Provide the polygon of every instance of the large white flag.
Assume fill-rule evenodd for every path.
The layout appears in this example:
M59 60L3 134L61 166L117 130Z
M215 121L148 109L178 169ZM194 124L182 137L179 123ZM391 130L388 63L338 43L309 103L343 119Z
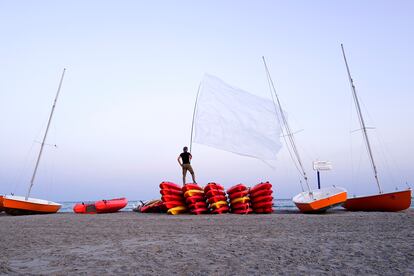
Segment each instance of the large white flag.
M197 104L194 125L194 142L242 155L253 157L263 160L275 160L277 154L281 147L280 137L281 135L281 129L278 121L276 115L275 107L272 101L259 97L237 88L230 86L218 78L210 75L205 75L201 86Z

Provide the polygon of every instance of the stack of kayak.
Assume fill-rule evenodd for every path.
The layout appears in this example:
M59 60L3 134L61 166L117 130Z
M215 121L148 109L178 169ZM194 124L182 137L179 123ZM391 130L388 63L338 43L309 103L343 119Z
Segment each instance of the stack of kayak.
M204 195L204 190L198 185L194 183L190 183L192 184L185 184L182 189L183 193L184 191L184 196L186 204L191 214L199 215L200 214L204 214L208 212L206 201Z
M126 206L128 202L126 198L116 198L118 199L102 200L91 203L80 203L74 205L73 210L76 213L86 214L107 213L112 213L116 212L120 210Z
M181 187L174 183L170 182L162 182L159 186L160 188L160 192L162 196L161 199L163 203L165 209L167 209L167 213L173 215L184 213L187 211L186 205L184 199L183 193Z
M215 183L209 183L204 187L205 196L209 205L210 212L213 214L218 214L227 213L229 210L226 194L224 188L224 187L219 184Z
M227 192L230 202L231 212L237 214L248 214L253 212L250 202L249 191L247 187L243 184L238 184L228 189Z
M165 208L162 200L156 199L148 201L145 202L141 202L143 203L132 210L134 211L144 213L160 213L166 210L165 209Z
M263 183L258 184L251 188L250 189L249 193L252 204L252 208L255 213L261 213L265 214L274 212L272 208L273 204L272 189L272 184L268 182Z

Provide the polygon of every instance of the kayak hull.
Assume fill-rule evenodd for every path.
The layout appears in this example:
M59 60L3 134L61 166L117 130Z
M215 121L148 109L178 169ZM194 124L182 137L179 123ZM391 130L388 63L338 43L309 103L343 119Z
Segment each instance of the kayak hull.
M393 192L361 197L349 198L346 201L343 205L344 208L349 211L370 211L391 212L395 212L404 210L409 208L411 204L411 191L409 188L408 190L400 191Z
M25 197L17 196L3 196L3 206L4 210L7 214L14 215L21 215L44 214L52 214L58 212L61 207L61 205L57 203L45 200L33 198L28 198L26 201Z

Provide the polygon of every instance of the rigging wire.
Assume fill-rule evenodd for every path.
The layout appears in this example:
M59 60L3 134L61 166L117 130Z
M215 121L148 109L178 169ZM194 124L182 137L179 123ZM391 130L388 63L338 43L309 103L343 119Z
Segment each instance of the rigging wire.
M275 97L278 104L280 117L282 119L280 120L278 116L279 123L281 120L286 132L286 136L283 136L288 149L290 144L291 149L293 153L289 150L289 153L299 173L305 181L309 191L311 191L306 173L296 145L294 137L290 128L287 120L282 108L280 100L276 92L275 86L266 63L264 55L262 58L264 63L265 68L269 84L271 88L272 99L276 110L276 114L278 113L275 102ZM286 140L287 135L289 142L288 144ZM295 155L296 159L292 157ZM273 96L274 93L274 98ZM282 131L283 133L283 128Z

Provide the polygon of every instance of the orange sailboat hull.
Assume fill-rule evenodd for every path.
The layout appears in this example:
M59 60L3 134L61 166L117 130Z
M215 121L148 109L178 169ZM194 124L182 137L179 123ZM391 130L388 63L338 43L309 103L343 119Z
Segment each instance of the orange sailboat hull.
M3 200L3 196L0 196L0 212L4 211Z
M15 196L4 196L3 200L3 204L5 212L11 215L18 215L41 214L48 214L55 213L61 208L60 204L44 200L39 199L29 198L27 200L23 197Z
M293 198L293 201L300 211L304 213L319 213L324 212L329 209L333 207L337 206L345 202L347 198L347 192L343 188L337 187L329 187L312 191L312 195L308 192L304 192L300 194Z
M409 208L411 204L411 191L410 189L402 191L393 192L361 197L349 198L342 206L349 211L377 211L392 212L401 211Z

